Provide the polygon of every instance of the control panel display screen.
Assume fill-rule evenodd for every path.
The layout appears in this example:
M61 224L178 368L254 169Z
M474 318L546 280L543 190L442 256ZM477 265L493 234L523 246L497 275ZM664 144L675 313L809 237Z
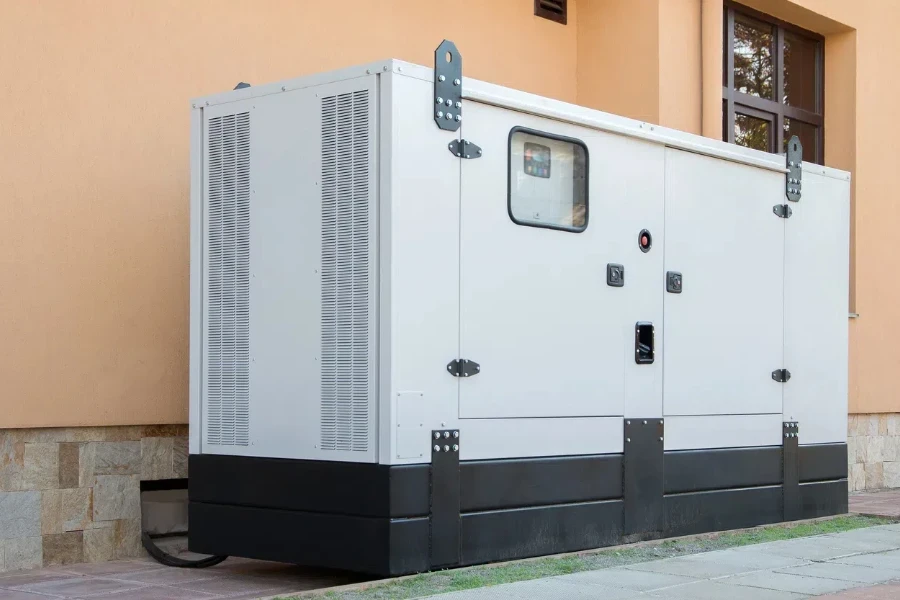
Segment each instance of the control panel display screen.
M530 142L524 143L524 170L525 174L542 178L550 178L551 162L551 149L547 146Z

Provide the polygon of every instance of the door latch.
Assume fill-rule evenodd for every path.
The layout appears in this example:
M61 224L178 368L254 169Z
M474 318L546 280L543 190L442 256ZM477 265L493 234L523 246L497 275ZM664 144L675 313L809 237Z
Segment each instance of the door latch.
M473 361L466 359L455 359L448 363L447 368L448 372L455 377L468 377L476 375L480 372L480 365Z
M778 369L773 371L771 375L773 380L777 382L784 383L790 380L792 374L786 369Z

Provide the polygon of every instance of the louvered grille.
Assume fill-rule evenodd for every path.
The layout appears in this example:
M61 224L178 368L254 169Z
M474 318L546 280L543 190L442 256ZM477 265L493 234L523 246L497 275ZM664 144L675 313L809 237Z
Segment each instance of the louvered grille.
M321 349L321 450L367 451L369 435L369 188L369 92L364 90L325 97L321 99L322 179Z
M245 446L249 445L249 345L250 187L250 114L245 113L211 118L208 122L208 190L207 290L208 304L206 407L206 440L207 444Z

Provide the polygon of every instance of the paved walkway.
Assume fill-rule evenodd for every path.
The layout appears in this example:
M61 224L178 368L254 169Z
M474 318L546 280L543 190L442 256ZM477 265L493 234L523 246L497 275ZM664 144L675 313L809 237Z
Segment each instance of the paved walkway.
M727 599L805 598L815 594L835 593L823 599L863 600L900 599L898 583L863 587L900 578L900 524L830 536L793 540L598 571L440 596L441 600L532 598L593 598L615 600L634 598ZM83 598L117 600L245 600L353 583L364 579L357 575L242 559L231 559L213 568L197 570L163 567L149 558L104 563L61 566L14 573L0 573L0 600L38 600ZM850 512L895 517L900 516L900 490L851 495ZM797 588L802 583L812 588Z
M823 595L834 599L900 598L900 584L890 582L900 579L900 523L837 534L774 542L563 576L484 588L439 596L440 600L508 600L515 598L534 600L556 599L651 600L795 600ZM868 590L853 590L869 586Z
M900 518L900 489L887 490L861 493L856 493L849 496L849 511L853 513L894 518Z
M245 600L360 582L364 577L343 572L317 570L282 564L236 558L230 558L220 565L204 569L182 569L163 566L148 557L143 559L62 566L15 573L0 573L0 600L41 600L64 599L117 600Z

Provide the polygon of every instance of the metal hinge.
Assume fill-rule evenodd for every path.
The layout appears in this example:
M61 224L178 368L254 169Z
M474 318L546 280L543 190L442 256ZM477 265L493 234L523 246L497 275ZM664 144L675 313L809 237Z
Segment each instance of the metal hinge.
M780 204L773 206L773 213L777 216L781 218L790 218L792 214L792 210L790 206L786 204Z
M434 119L440 129L454 132L460 128L462 116L462 58L453 42L445 39L435 50L434 65L434 95L433 99Z
M771 375L773 380L777 382L784 383L791 379L791 373L786 369L778 369L773 371Z
M449 151L456 156L465 159L475 159L480 158L483 152L480 146L464 139L454 140L448 145Z
M456 377L468 377L476 375L480 372L480 365L473 361L466 359L456 359L447 364L447 369L450 374Z
M802 159L803 148L798 136L795 135L789 140L786 155L786 165L788 172L786 175L786 195L789 201L797 202L801 199L802 185Z

